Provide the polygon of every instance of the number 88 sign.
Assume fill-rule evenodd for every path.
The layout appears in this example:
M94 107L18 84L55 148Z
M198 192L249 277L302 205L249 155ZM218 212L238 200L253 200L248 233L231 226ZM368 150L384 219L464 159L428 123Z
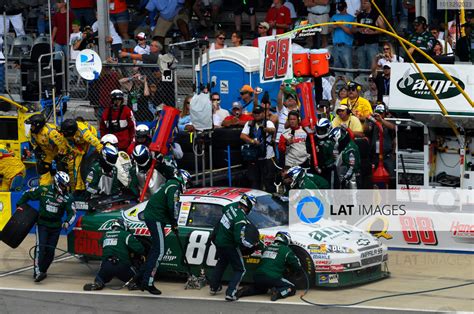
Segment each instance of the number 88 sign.
M272 36L258 38L260 58L259 62L260 78L261 83L284 80L293 78L291 44L291 39L287 37L276 38Z

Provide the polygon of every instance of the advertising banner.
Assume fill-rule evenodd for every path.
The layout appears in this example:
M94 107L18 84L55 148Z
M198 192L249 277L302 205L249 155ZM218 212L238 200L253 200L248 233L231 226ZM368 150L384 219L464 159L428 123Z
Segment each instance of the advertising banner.
M421 76L413 65L408 63L393 63L391 68L390 91L390 100L389 107L391 111L396 110L416 112L441 112L441 111ZM474 110L458 89L435 65L429 64L419 64L420 68L430 83L436 94L450 115L474 115ZM474 65L442 65L443 67L469 96L472 100L474 97Z
M260 83L265 83L275 81L279 81L293 78L291 42L291 37L283 37L267 36L267 37L258 37L259 49L259 62Z

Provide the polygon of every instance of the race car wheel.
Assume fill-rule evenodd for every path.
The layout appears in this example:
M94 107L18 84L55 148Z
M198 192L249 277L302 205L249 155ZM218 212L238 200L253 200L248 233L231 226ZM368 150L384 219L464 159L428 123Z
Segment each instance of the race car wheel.
M285 278L286 278L295 285L297 289L304 289L309 288L313 286L315 282L315 268L312 260L309 254L302 248L298 246L294 245L290 245L290 247L293 251L300 262L302 266L302 270L300 271L288 274Z
M16 248L20 245L36 222L38 217L38 213L35 209L30 206L26 204L22 206L22 210L17 209L13 215L4 227L2 233L2 241L12 248Z

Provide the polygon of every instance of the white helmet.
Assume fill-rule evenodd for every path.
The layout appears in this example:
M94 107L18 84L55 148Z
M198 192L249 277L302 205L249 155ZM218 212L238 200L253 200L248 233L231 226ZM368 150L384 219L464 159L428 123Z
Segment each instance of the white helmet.
M66 194L68 192L70 185L70 178L68 174L62 171L59 171L55 174L54 179L54 184L58 192L62 195Z
M287 176L294 180L291 182L290 187L292 188L302 179L304 174L305 174L305 170L301 167L299 166L295 166L288 169L287 174Z
M316 127L316 135L319 139L323 139L327 137L329 134L332 128L331 122L326 118L321 118L323 119L318 120Z
M110 144L116 147L118 146L118 141L117 137L113 134L107 134L103 136L100 141L102 145Z

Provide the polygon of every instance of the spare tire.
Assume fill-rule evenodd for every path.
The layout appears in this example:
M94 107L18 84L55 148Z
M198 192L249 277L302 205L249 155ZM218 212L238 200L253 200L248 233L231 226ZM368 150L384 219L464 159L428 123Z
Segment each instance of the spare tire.
M294 245L290 245L290 247L296 256L299 260L303 268L299 271L295 272L285 275L285 279L286 278L295 285L297 289L309 289L314 285L315 281L315 269L314 264L310 255L302 248L298 246Z
M4 227L2 233L2 241L12 248L17 248L21 244L37 221L38 217L38 212L32 207L26 204L21 207L17 209L13 215Z

